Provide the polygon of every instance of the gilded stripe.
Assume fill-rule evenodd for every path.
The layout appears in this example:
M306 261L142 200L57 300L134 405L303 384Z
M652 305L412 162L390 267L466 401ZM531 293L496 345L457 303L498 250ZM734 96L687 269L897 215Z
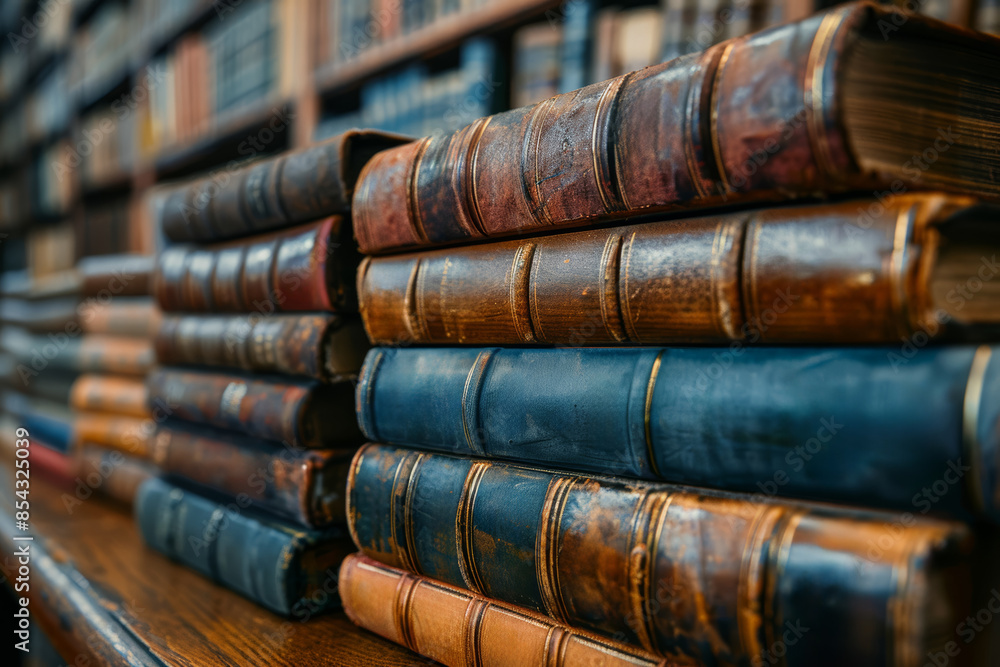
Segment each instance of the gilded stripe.
M899 211L894 231L893 248L890 264L891 303L895 314L897 327L900 335L905 338L911 334L909 306L909 300L907 294L907 268L909 253L909 241L911 237L917 210L917 206L912 206Z
M456 519L456 541L459 567L467 589L484 595L484 586L474 558L474 507L479 486L490 464L482 461L476 461L472 465L463 485Z
M483 667L483 663L481 647L481 639L484 615L491 603L478 598L472 598L467 608L463 626L464 632L465 664L469 667Z
M982 485L982 449L978 437L978 429L984 384L992 352L990 346L982 345L975 352L968 377L963 404L962 438L964 453L972 469L966 477L967 493L978 513L985 514L986 510L985 494Z
M806 81L805 89L807 96L803 101L807 113L810 144L820 171L827 176L834 176L837 172L832 160L824 115L824 81L834 38L844 18L844 11L827 13L818 29L807 58Z
M413 634L412 621L412 606L413 594L419 582L416 577L408 573L402 573L396 587L393 606L395 626L400 642L414 652L419 652Z
M466 196L468 209L478 227L485 237L487 235L478 199L477 181L479 150L482 136L492 119L491 116L486 118L476 130L474 135L470 140L470 146L469 150L470 158L467 163L466 182Z
M485 349L480 351L467 376L463 390L462 403L462 423L465 439L471 453L476 456L483 457L488 456L478 433L478 414L480 395L487 368L494 355L495 349Z
M421 342L427 339L426 328L419 312L418 299L418 285L422 258L416 257L407 282L403 305L405 326L411 341L416 342Z
M624 237L616 234L608 236L603 252L600 265L602 273L601 277L602 289L600 297L600 302L602 321L607 332L616 342L625 342L627 338L619 300L620 287L619 282L621 255Z
M667 493L646 491L637 506L633 518L630 536L628 568L629 603L632 617L639 621L632 625L641 646L654 653L660 653L655 620L656 611L653 607L655 599L655 567L659 541L661 537L670 504L673 496Z
M563 623L568 623L568 613L561 592L558 557L559 552L562 517L569 494L578 478L554 476L548 486L536 538L536 574L544 608L549 616Z
M529 136L524 148L530 155L522 154L522 164L527 165L530 159L532 166L532 180L530 184L522 176L522 184L526 191L531 213L536 222L540 225L551 225L552 221L548 211L540 196L539 185L542 181L540 173L540 146L542 130L546 118L554 105L555 98L549 98L539 103L532 111L528 130Z
M566 650L572 637L572 632L551 624L546 636L544 648L544 667L564 667Z
M711 106L710 111L710 138L720 183L726 193L733 192L728 178L722 154L718 131L718 92L724 69L735 45L733 41L725 46L714 74L712 84L712 91L710 99ZM699 185L699 191L703 190Z
M622 209L620 198L615 189L612 176L611 159L608 150L610 125L615 113L615 109L619 93L634 72L610 80L602 93L597 104L592 130L591 143L593 175L597 191L600 195L605 214Z
M532 312L535 306L535 300L532 296L530 279L533 265L538 248L535 243L527 242L518 247L513 257L509 273L510 277L508 287L508 304L513 324L518 338L525 343L536 341L536 331L534 330Z
M624 257L618 261L622 269L619 281L619 302L623 315L623 324L627 332L629 340L634 343L642 343L636 329L629 297L629 288L630 266L632 251L637 233L633 231L628 238L627 244L623 245L622 253Z
M784 512L783 508L770 506L758 506L742 552L740 573L737 595L737 623L743 654L753 657L762 655L764 648L761 638L761 628L763 621L760 599L765 585L765 575L766 551L776 523Z
M406 184L407 192L407 205L411 226L415 234L423 244L428 244L429 240L426 234L419 208L417 187L419 170L428 146L433 137L426 137L420 141L416 149L412 168L408 171Z
M778 534L772 536L768 548L765 582L763 625L765 645L772 646L781 641L780 629L784 622L781 609L777 607L777 595L778 585L785 569L795 532L805 512L783 509L783 515L778 521L775 529ZM783 657L779 664L786 664Z
M651 428L653 396L656 382L661 365L662 357L665 350L660 350L655 359L652 367L647 385L644 406L644 427L646 450L650 468L656 477L661 477L661 473L658 467L654 451Z

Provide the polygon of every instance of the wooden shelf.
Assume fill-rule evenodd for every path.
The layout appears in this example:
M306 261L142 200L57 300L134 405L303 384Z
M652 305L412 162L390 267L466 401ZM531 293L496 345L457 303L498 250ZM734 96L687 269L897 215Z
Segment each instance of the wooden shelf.
M344 62L336 62L318 69L315 76L316 88L322 96L358 86L370 77L377 75L407 61L427 58L456 47L464 40L477 35L496 31L516 24L535 16L542 16L548 10L557 10L562 3L556 0L511 0L501 3L494 3L479 9L459 13L439 19L434 24L365 51L357 58Z
M78 657L85 656L94 664L165 665L191 667L253 664L301 666L334 664L346 666L381 667L428 664L427 660L353 625L342 613L324 615L304 622L279 617L145 547L128 510L93 496L68 512L61 499L62 493L74 494L32 476L30 531L14 531L9 463L0 470L3 482L0 486L0 546L3 568L16 567L14 535L32 535L29 604L32 627L46 633L68 664L83 664ZM10 586L13 572L5 572Z

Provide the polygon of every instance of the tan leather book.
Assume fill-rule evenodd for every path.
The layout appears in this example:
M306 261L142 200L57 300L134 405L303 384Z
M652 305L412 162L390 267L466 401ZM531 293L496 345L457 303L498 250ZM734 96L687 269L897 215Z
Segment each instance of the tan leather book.
M595 84L531 105L481 119L452 133L432 136L376 154L362 171L354 196L353 219L361 251L372 254L599 223L631 215L763 200L774 201L848 191L904 191L937 189L992 198L1000 198L1000 155L995 138L1000 134L1000 79L993 64L1000 56L1000 40L890 8L859 2L767 31L721 42L701 52Z
M110 375L82 374L75 380L70 391L69 403L71 408L84 412L101 412L143 418L149 417L148 394L144 380L137 378Z
M684 664L653 656L639 649L572 628L549 617L384 565L359 554L352 554L345 558L340 568L338 587L345 613L356 624L449 667L476 665L480 667L665 667Z
M149 297L123 297L104 301L96 300L84 301L78 308L80 324L84 332L95 334L106 334L142 338L152 338L160 328L162 315L155 301Z
M151 459L151 447L155 425L154 420L92 412L82 412L75 415L73 421L73 437L70 448L74 450L86 443L121 452L137 458Z

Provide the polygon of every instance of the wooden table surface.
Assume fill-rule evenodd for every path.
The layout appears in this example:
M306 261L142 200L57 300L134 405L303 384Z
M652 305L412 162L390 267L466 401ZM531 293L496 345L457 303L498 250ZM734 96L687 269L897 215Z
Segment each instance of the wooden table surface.
M281 618L145 547L128 509L93 496L68 512L61 494L75 499L74 491L61 489L36 478L31 479L29 531L15 529L9 468L0 474L0 553L7 586L12 586L18 564L13 552L19 545L30 544L30 599L31 627L45 631L68 665L101 664L210 666L215 665L362 665L372 667L435 664L354 625L341 613L323 615L305 622ZM14 536L33 535L33 541L13 541Z

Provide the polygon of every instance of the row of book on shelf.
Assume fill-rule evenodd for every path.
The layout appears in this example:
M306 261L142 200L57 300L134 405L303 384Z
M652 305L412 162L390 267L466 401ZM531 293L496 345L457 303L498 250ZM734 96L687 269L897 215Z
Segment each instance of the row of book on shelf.
M157 257L85 260L69 287L18 287L18 276L5 276L0 351L8 372L2 408L38 439L32 460L72 486L110 469L149 546L280 614L300 619L340 605L357 624L444 664L662 664L922 665L928 656L977 655L962 622L987 602L994 577L1000 378L996 202L1000 195L997 39L866 4L849 4L793 23L413 141L379 131L348 131L306 149L255 162L222 183L204 177L167 192L156 218L167 244Z

